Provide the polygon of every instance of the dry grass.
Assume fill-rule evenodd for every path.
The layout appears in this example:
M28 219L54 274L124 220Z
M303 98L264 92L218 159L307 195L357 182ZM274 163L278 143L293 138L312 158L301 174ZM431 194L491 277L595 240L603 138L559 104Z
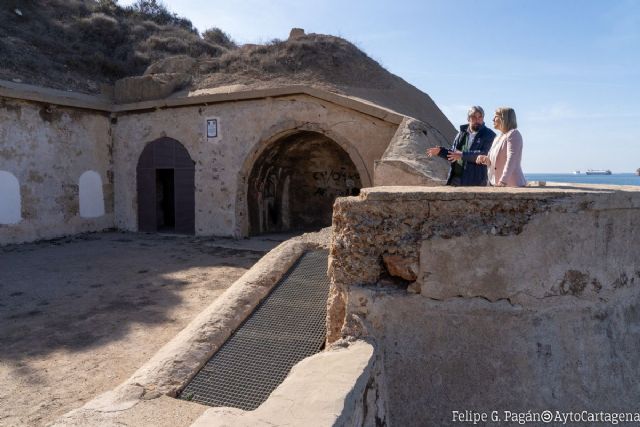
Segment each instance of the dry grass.
M201 61L200 71L202 75L195 85L203 87L214 86L218 83L241 82L249 83L256 80L269 80L286 77L297 83L310 82L323 82L335 85L362 86L384 88L389 87L392 77L386 70L351 43L339 37L315 34L311 34L298 38L285 41L276 40L264 45L251 45L227 51L218 57L208 61Z

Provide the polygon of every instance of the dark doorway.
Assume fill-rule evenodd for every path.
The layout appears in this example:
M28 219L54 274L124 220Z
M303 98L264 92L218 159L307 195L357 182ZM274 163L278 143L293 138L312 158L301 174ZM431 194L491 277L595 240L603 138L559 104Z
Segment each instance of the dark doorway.
M275 142L260 155L254 165L249 178L248 199L250 234L256 234L291 231L312 231L331 225L333 204L336 197L343 196L357 195L361 187L360 177L347 152L331 139L320 133L308 131L303 131L286 136Z
M138 225L139 231L152 232L160 231L187 234L195 234L195 164L182 144L170 138L161 138L148 144L143 151L139 159L137 167Z
M157 227L158 231L164 231L166 232L175 231L175 213L174 182L174 169L156 169L156 199L157 203L156 208Z

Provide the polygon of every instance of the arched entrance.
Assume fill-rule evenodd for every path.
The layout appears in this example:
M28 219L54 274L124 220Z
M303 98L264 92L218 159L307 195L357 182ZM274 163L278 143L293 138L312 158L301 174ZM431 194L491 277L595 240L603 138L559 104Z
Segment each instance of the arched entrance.
M248 201L250 234L256 234L297 230L316 230L331 224L332 208L336 197L358 194L362 186L359 174L348 153L334 141L321 133L310 131L301 131L285 136L272 143L257 159L249 176L247 197Z
M186 234L195 234L195 187L194 183L195 165L188 152L182 144L173 139L164 137L147 144L139 158L137 168L138 230L148 232L172 232Z

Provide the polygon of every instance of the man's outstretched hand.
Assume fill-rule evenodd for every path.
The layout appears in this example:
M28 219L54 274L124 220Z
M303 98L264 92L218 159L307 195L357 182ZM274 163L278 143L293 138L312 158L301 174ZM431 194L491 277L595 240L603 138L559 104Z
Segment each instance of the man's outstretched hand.
M426 150L426 153L428 157L434 157L439 155L441 148L442 147L433 147Z

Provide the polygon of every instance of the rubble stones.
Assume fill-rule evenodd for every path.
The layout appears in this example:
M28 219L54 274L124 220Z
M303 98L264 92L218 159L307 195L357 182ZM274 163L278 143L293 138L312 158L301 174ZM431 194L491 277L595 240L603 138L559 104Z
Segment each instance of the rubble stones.
M386 268L390 275L399 277L405 280L412 281L416 281L419 267L417 259L411 258L405 258L397 255L383 254L383 261Z
M159 73L141 76L124 78L116 81L114 94L116 103L128 103L165 98L180 89L184 87L190 82L191 78L188 74L182 73Z
M192 69L196 66L197 60L191 57L184 55L179 55L177 56L173 56L162 59L150 65L146 70L144 74L147 75L153 74L174 73L190 73Z

